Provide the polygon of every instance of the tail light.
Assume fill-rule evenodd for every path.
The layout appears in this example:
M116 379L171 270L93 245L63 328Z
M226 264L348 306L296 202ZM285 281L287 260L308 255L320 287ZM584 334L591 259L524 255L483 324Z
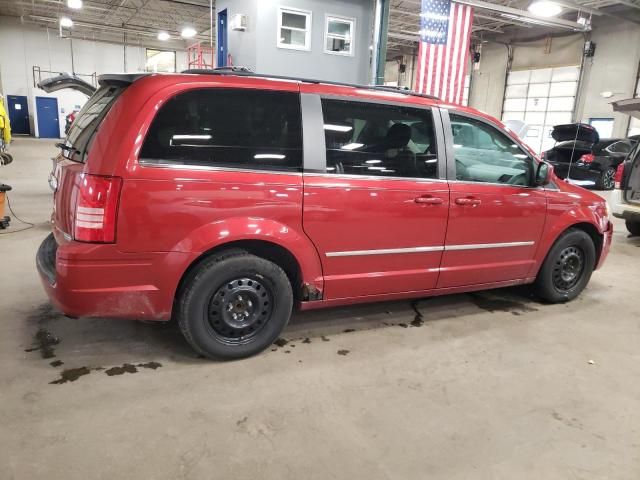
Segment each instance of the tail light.
M77 189L76 208L74 222L74 239L81 242L111 243L115 242L115 235L118 204L122 182L121 178L86 174L82 174L77 177Z
M622 162L622 163L618 165L614 178L615 186L616 189L620 189L624 171L624 162Z
M593 162L595 158L595 157L593 154L589 153L590 154L585 154L580 157L579 161L580 163L589 164Z

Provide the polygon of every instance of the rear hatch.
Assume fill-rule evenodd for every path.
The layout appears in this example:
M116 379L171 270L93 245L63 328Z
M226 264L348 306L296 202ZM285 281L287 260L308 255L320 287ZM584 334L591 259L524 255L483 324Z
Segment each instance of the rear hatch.
M583 155L593 153L592 148L594 144L582 141L571 141L559 142L554 148L545 153L545 160L554 163L564 163L577 162Z
M623 197L625 201L631 204L640 205L640 144L638 144L630 154L628 159L624 163L624 171L621 186L623 193ZM640 119L640 98L633 98L612 102L614 112L618 112L625 113L633 117Z
M552 149L545 153L545 160L555 163L566 163L575 162L580 159L583 155L593 153L593 146L599 142L599 136L595 128L587 124L579 123L558 125L554 127L551 133L552 138L558 143Z
M98 89L81 110L75 120L67 136L62 143L56 145L62 150L54 160L54 169L49 182L54 190L54 210L53 219L55 227L68 238L72 238L79 183L82 179L81 175L85 170L85 164L94 137L102 121L119 96L125 91L126 86L120 84L112 85L107 84Z

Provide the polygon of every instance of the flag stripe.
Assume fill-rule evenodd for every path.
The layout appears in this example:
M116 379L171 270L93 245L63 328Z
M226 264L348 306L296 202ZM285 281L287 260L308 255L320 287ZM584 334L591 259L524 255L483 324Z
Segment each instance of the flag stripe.
M461 103L463 99L465 76L467 68L473 11L472 7L447 0L422 0L421 25L415 86L416 91L438 97L445 101L452 103Z

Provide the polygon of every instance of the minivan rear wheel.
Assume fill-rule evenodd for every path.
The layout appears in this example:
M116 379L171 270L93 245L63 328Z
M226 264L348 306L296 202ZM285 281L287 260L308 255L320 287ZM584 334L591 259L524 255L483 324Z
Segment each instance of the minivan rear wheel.
M609 167L602 172L596 182L596 188L602 190L612 190L615 185L615 175L616 171L613 167Z
M242 251L235 251L213 257L205 261L192 272L180 294L177 307L177 320L183 335L196 352L213 359L236 359L251 356L270 346L277 338L289 321L292 312L293 296L291 285L285 272L277 265L267 260Z
M595 266L596 254L594 242L586 232L578 229L568 229L555 243L549 251L535 281L534 288L538 296L551 303L558 303L570 301L579 295L588 283Z

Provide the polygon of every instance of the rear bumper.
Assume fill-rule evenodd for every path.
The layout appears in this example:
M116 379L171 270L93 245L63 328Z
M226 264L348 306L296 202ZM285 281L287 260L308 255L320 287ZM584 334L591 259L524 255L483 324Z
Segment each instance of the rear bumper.
M624 202L623 193L621 189L615 189L612 193L610 201L613 216L621 219L640 222L640 205L635 205Z
M52 303L66 315L74 317L107 317L149 320L168 320L171 314L173 302L178 283L191 260L192 254L176 252L159 252L140 254L128 254L117 251L115 244L92 244L57 240L52 233L42 243L37 253L36 262L43 286Z

